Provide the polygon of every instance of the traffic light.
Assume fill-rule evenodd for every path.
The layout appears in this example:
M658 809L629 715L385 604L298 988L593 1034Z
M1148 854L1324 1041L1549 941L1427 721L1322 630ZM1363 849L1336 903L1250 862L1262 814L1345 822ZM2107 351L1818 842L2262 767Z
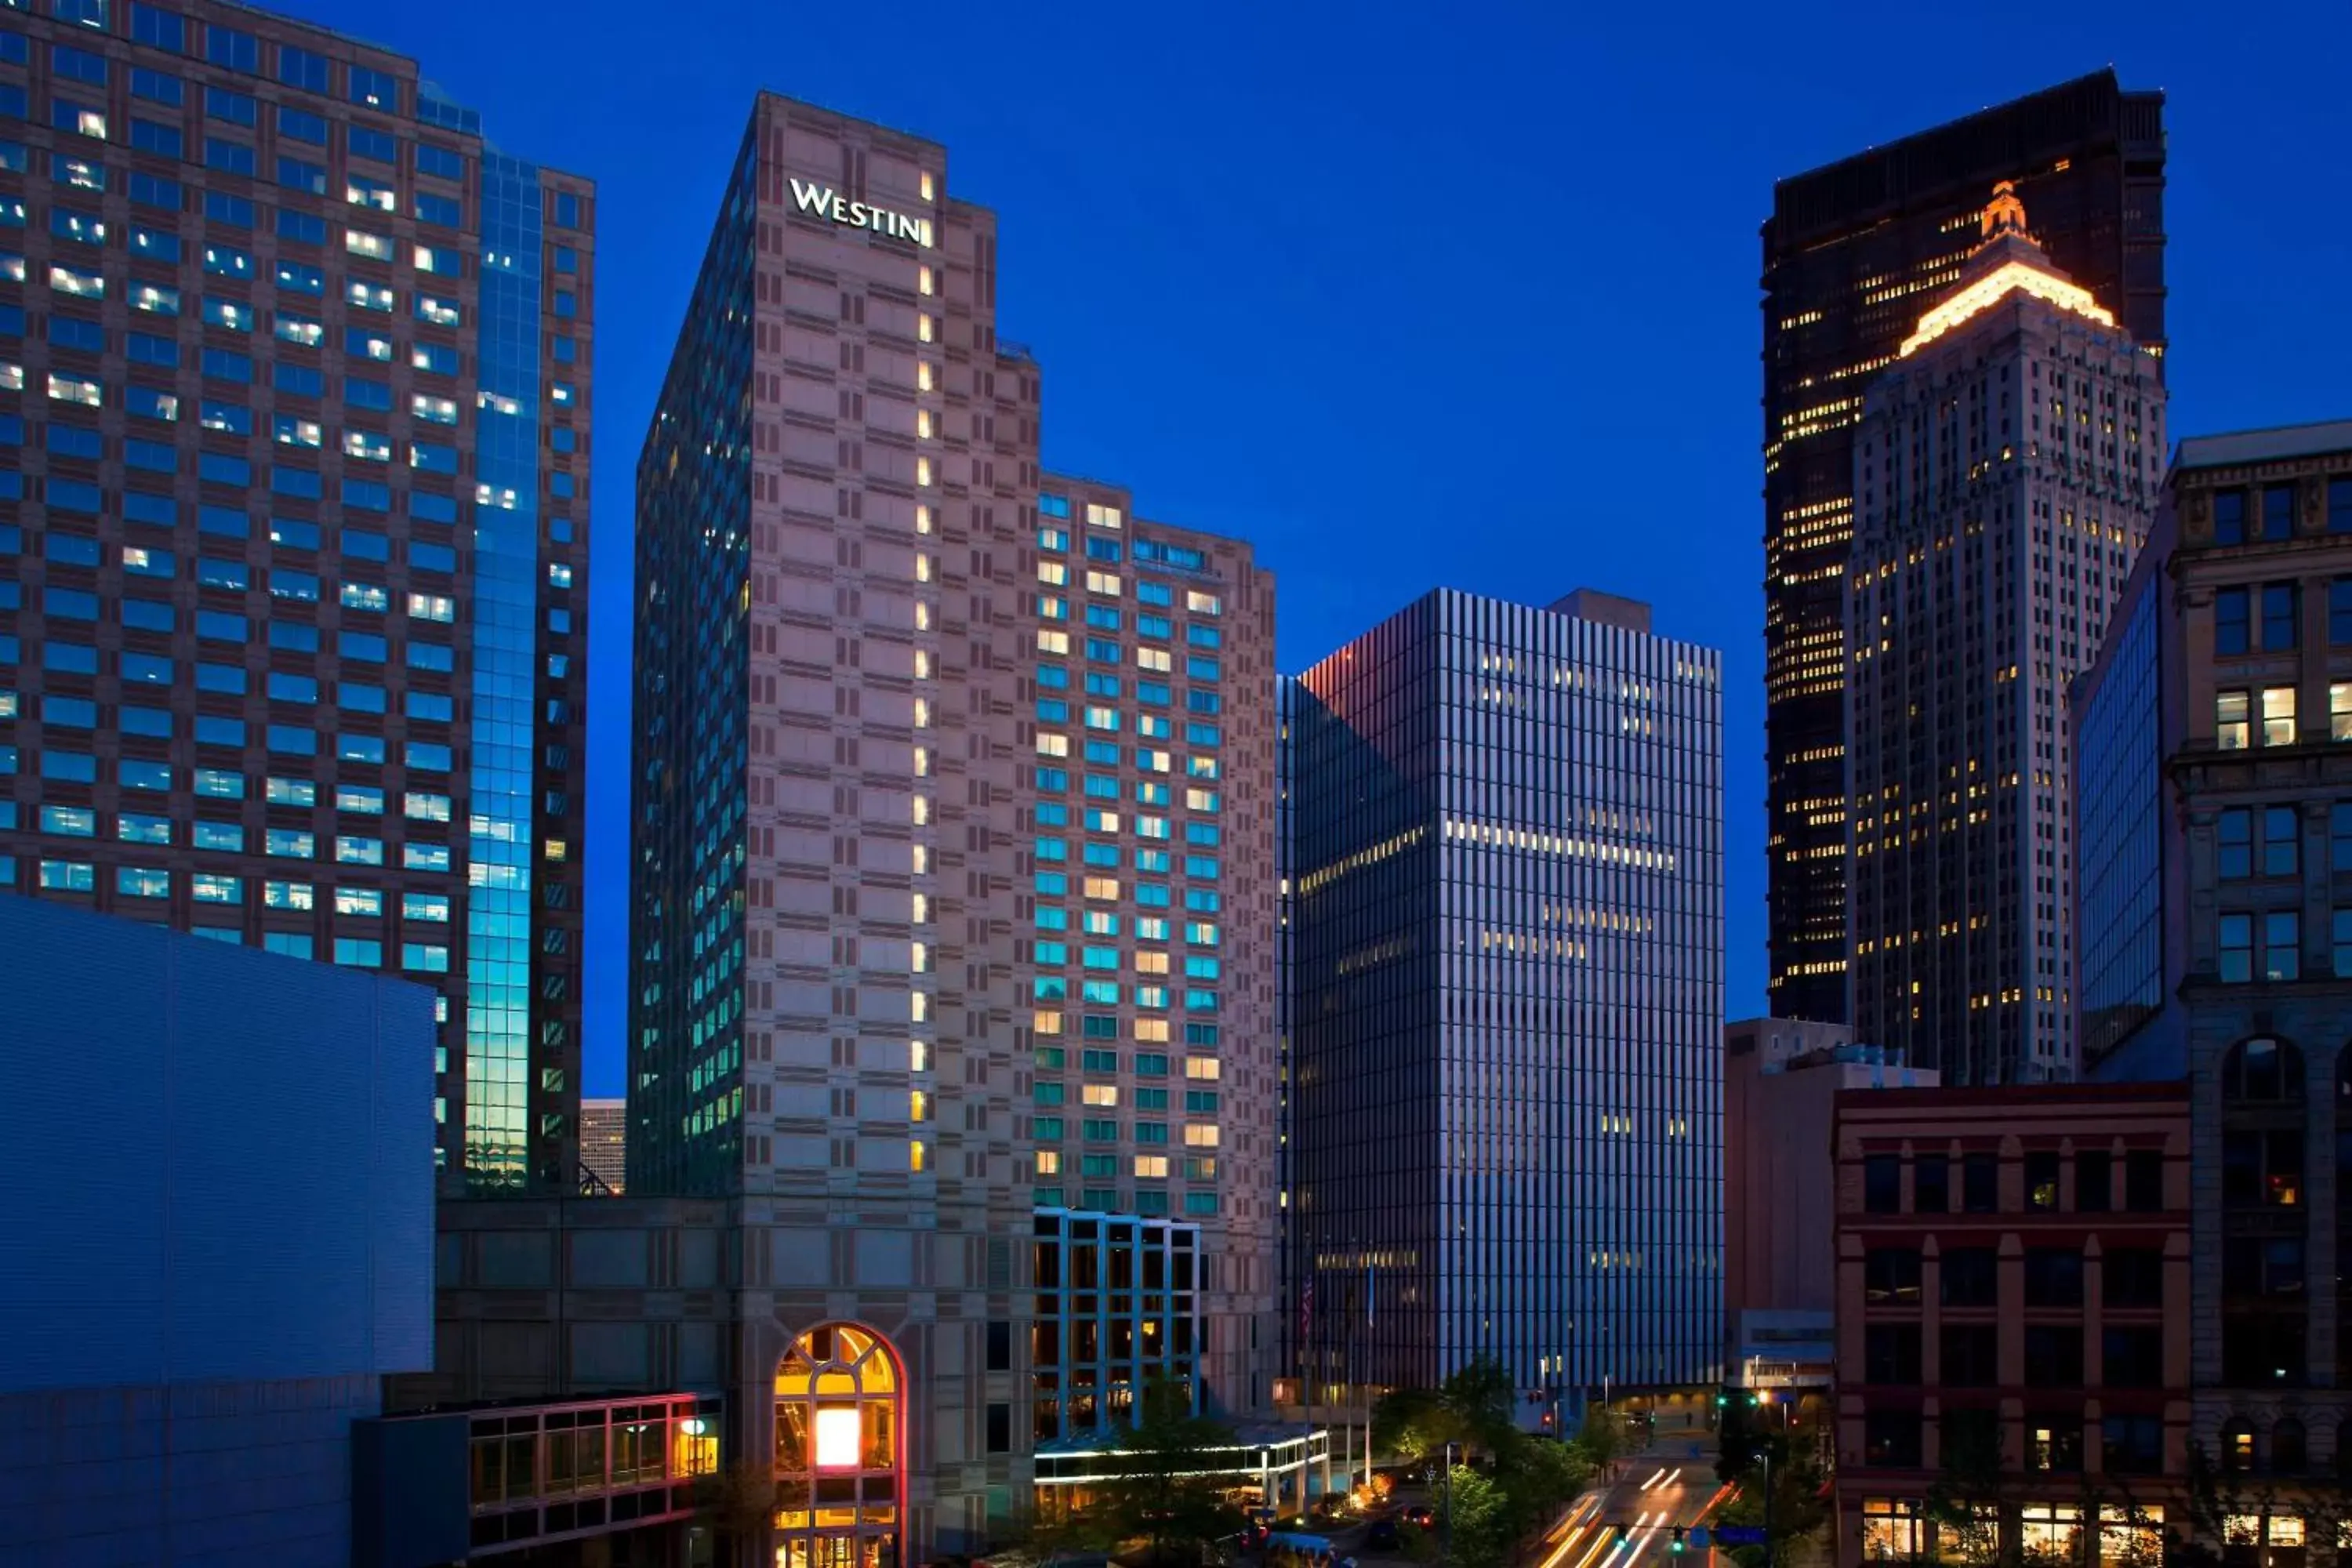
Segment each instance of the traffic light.
M1621 1521L1616 1526L1617 1540L1621 1544L1630 1539L1631 1524Z
M1685 1526L1676 1525L1672 1528L1671 1552L1681 1553L1685 1551Z
M1719 1392L1715 1398L1715 1405L1719 1408L1727 1407L1728 1401L1727 1395Z

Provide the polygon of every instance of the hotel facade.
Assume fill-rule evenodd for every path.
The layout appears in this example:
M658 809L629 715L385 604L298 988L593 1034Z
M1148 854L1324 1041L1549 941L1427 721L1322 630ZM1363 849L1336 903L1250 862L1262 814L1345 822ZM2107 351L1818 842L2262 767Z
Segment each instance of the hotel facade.
M1144 521L1118 488L1039 470L1040 365L995 334L995 216L952 196L946 148L767 94L754 107L640 463L627 1175L631 1196L723 1199L745 1275L724 1358L735 1452L815 1499L778 1515L778 1563L824 1568L978 1549L1028 1508L1032 1477L1075 1475L1135 1412L1142 1384L1167 1374L1219 1414L1244 1415L1271 1396L1276 1202L1273 584L1244 545Z

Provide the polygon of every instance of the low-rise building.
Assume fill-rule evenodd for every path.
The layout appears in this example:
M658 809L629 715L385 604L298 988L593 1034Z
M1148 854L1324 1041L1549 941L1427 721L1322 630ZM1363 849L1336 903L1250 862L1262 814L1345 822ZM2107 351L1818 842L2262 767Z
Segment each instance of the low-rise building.
M355 969L318 964L36 900L0 895L0 946L9 974L0 1033L0 1190L7 1194L0 1241L0 1561L25 1565L234 1561L338 1568L352 1560L353 1425L379 1413L382 1378L432 1364L435 995L425 987Z
M2185 1085L2152 1082L1843 1092L1836 1102L1836 1539L1840 1564L1937 1556L1977 1562L2045 1554L2088 1563L2086 1532L2104 1560L2122 1561L2183 1521L2190 1413L2190 1112Z
M1834 1235L1821 1220L1835 1209L1834 1108L1842 1090L1936 1086L1936 1071L1912 1068L1877 1047L1855 1044L1846 1025L1756 1017L1726 1026L1726 1321L1731 1336L1727 1381L1748 1388L1827 1388L1832 1381L1835 1264Z

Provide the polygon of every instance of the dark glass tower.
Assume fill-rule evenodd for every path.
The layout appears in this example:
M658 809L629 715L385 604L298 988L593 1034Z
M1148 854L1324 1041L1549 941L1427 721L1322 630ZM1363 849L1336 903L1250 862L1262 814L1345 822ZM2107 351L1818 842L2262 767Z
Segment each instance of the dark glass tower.
M1288 1222L1299 1372L1310 1386L1433 1386L1475 1356L1493 1356L1525 1393L1555 1394L1572 1411L1584 1388L1701 1383L1719 1373L1722 1240L1721 678L1715 650L1650 633L1648 606L1584 592L1542 609L1444 590L1424 596L1321 660L1292 685L1289 748L1292 1210Z
M451 1189L490 1194L569 1185L576 1177L587 487L593 203L588 183L497 152L474 112L439 98L411 60L311 26L213 0L172 6L87 2L6 11L0 26L0 887L299 957L405 974L440 994L439 1156Z
M2150 354L2164 349L2162 94L2127 92L2105 70L1779 183L1762 243L1770 1012L1782 1018L1847 1019L1843 584L1853 525L1853 437L1865 386L1890 363L1927 303L1954 282L1979 237L1981 212L1997 181L2013 182L2054 265L2089 290Z

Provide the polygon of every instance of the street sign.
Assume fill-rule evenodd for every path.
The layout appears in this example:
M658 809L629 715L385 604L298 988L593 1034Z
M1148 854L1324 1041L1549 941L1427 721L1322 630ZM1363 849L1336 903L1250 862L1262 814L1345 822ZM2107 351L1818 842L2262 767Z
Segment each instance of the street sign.
M1766 1541L1766 1531L1760 1526L1719 1525L1713 1528L1713 1542L1717 1547L1762 1546Z
M1710 1527L1700 1525L1691 1527L1688 1531L1688 1543L1692 1550L1703 1552L1710 1549Z

